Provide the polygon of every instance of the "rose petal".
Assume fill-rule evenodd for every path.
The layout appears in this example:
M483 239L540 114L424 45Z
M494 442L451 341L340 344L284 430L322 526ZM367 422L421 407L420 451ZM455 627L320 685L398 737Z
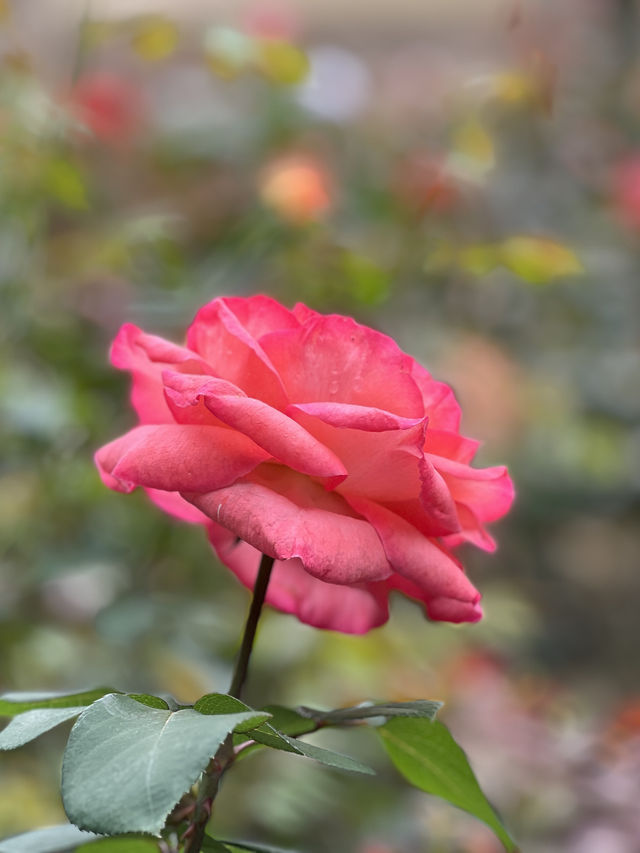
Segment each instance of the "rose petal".
M288 403L282 382L277 371L260 345L245 328L223 299L216 299L199 310L187 334L188 346L203 357L211 367L211 373L241 387L247 395L264 400L277 408L282 409Z
M299 559L275 560L266 595L266 602L280 611L296 615L301 622L319 628L354 634L362 634L386 622L388 618L387 594L381 583L346 586L328 583L317 579L308 573ZM259 551L220 525L211 522L208 527L210 539L221 561L229 568L247 588L253 589L262 555Z
M426 414L429 419L430 427L434 429L455 432L459 431L461 416L461 410L454 393L447 384L434 380L429 372L414 360L411 374L421 393Z
M457 504L457 510L461 528L458 533L443 537L443 543L448 547L456 547L467 542L483 550L491 553L495 551L498 546L492 536L487 532L482 523L471 509L467 506L463 504Z
M435 467L444 478L456 503L467 505L481 522L491 522L500 518L511 508L515 495L513 484L505 466L477 469L449 459L433 456L431 459Z
M472 461L480 445L478 441L465 437L453 432L433 429L430 424L426 435L425 452L437 456L449 458L467 464Z
M288 309L272 298L262 294L258 294L248 297L225 297L221 300L225 305L235 316L249 334L256 340L266 333L300 326L300 321L295 317L295 312Z
M168 514L188 523L205 524L209 524L209 519L192 504L188 502L177 492L169 492L148 488L144 489L150 499L161 509Z
M176 408L192 406L202 400L215 419L246 435L276 459L295 470L310 476L326 478L328 487L333 488L346 478L347 470L337 456L287 415L259 400L248 397L239 389L224 380L210 379L198 384L197 377L188 378L180 374L167 372L163 375L167 396Z
M226 428L203 426L170 425L140 426L101 448L95 458L105 484L120 491L130 492L138 485L170 492L185 491L207 492L230 484L268 458L268 454L247 438Z
M335 402L362 405L387 411L407 418L421 418L425 413L420 393L410 374L413 360L399 349L395 342L383 334L358 324L350 318L336 315L324 316L318 315L308 319L301 328L265 334L261 339L261 345L281 377L292 403Z
M432 535L446 535L460 530L455 504L445 483L430 461L426 460L422 451L425 439L426 419L408 419L365 407L336 404L317 403L290 405L286 411L342 459L348 471L348 478L337 488L340 493L346 495L354 494L385 503L392 502L400 506L405 502L413 502L418 496L422 527ZM345 423L351 413L360 425L369 424L370 430L355 429L333 426L332 422ZM371 431L376 426L387 426L384 431L377 432ZM396 429L391 429L391 423L395 423Z
M419 594L415 596L424 602L429 616L435 619L445 618L438 614L447 611L450 615L446 617L448 621L477 621L482 614L477 605L481 596L468 579L455 559L439 544L423 536L410 524L387 509L365 499L349 497L349 503L374 526L381 539L387 556L394 571L408 581ZM394 576L389 582L391 586L406 591L409 587Z
M263 465L247 478L229 488L222 488L204 495L188 494L182 495L210 517L262 552L282 560L299 558L308 572L321 580L338 584L354 584L385 579L391 571L379 539L370 524L357 516L348 504L334 492L326 492L320 485L288 469L273 465Z
M153 335L148 335L132 324L124 324L112 344L110 356L114 367L132 371L132 386L131 397L132 403L142 423L172 423L173 419L163 393L162 384L160 379L162 370L168 367L185 369L190 373L208 373L208 368L196 353Z
M424 423L425 419L421 417L415 418L404 418L389 412L367 406L335 402L313 402L315 403L292 404L287 407L285 412L293 417L298 413L303 413L334 427L362 430L372 432L378 432L394 430L406 430Z

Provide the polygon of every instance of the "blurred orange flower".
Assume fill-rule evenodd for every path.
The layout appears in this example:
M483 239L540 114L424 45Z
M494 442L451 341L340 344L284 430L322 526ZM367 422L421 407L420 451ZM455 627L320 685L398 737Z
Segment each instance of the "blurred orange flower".
M329 210L332 203L332 195L330 178L325 168L313 158L302 155L292 155L275 160L263 174L260 187L260 195L264 203L287 221L299 224L320 220Z

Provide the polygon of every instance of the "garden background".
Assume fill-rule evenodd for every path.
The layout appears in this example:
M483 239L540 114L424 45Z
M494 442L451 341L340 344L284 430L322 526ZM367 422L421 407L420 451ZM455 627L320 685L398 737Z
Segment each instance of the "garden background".
M131 426L127 377L107 365L108 344L124 320L177 341L199 305L219 295L265 292L285 302L345 313L390 334L437 377L453 384L464 410L463 432L484 441L482 464L508 463L518 491L516 508L496 529L497 554L464 553L469 573L484 595L485 620L462 628L427 623L416 605L397 599L388 625L360 638L313 630L286 616L266 612L252 668L247 701L339 706L370 697L442 699L446 719L513 834L530 853L637 853L640 834L640 681L638 643L640 524L640 69L637 5L631 0L527 0L264 3L0 0L0 690L71 689L106 683L124 690L168 691L184 702L227 686L248 594L216 560L201 530L166 519L140 493L125 498L102 487L91 460L94 449ZM359 755L379 769L377 780L349 778L281 755L264 755L236 771L221 795L217 818L222 834L255 834L306 851L494 853L500 847L485 827L452 808L408 789L363 738ZM0 837L64 819L57 786L64 733L55 732L0 763Z

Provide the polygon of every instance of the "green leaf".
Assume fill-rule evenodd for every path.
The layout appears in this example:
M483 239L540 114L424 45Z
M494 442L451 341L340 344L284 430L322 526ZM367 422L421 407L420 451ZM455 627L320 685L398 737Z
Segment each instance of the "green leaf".
M157 841L153 839L128 834L126 835L104 838L100 838L89 842L78 847L74 853L85 853L85 851L89 851L97 853L158 853L159 849Z
M67 708L37 709L31 710L15 716L0 733L0 750L11 750L19 747L29 742L66 721L78 715L84 710L82 706Z
M253 842L239 841L232 841L226 840L222 843L227 846L225 849L244 851L250 851L250 853L295 853L295 851L258 844Z
M209 836L205 835L202 844L202 850L206 853L229 853L229 848L221 842L214 839Z
M169 704L163 699L154 695L146 694L129 693L128 696L136 701L149 707L150 707L162 710L177 710L169 707Z
M394 765L411 784L427 792L442 798L482 820L491 828L507 850L511 853L518 850L483 793L465 755L448 730L441 722L424 719L395 718L377 730L379 735Z
M213 693L202 697L194 704L194 709L200 713L208 715L242 713L250 713L254 716L246 723L241 723L234 728L234 732L243 733L251 731L270 719L271 715L265 711L256 711L238 699L227 694Z
M310 744L291 737L276 730L272 725L267 724L251 733L251 737L265 746L287 752L305 756L325 765L339 769L372 775L376 774L374 770L361 762L349 756Z
M275 705L268 705L263 708L264 712L269 712L272 716L270 723L277 730L291 736L296 736L313 732L318 728L316 721L308 716L304 716L297 710L285 706Z
M32 710L40 708L59 708L86 707L109 693L118 693L112 688L103 687L72 694L40 692L34 693L7 693L0 697L0 716L14 716Z
M435 719L436 714L442 706L441 702L429 700L415 700L408 702L398 702L370 703L328 711L321 711L310 708L303 707L299 709L303 716L309 717L319 725L339 725L345 722L355 722L366 719L402 717Z
M0 841L0 853L65 853L70 850L74 850L82 842L95 839L95 834L85 832L70 824L55 826L43 828L22 834Z
M196 781L226 737L237 725L265 718L262 713L250 712L229 714L205 715L193 709L165 710L149 707L125 695L109 694L84 711L72 729L64 758L62 776L63 804L71 821L82 828L110 835L131 832L158 833L164 825L166 817L181 797Z

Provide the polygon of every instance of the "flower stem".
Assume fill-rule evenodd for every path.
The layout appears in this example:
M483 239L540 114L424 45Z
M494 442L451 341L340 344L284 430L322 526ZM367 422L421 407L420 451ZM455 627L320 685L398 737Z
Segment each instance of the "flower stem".
M274 562L274 558L264 554L262 557L254 588L253 596L245 627L242 643L229 690L229 695L239 699L247 676L248 666L258 624Z
M213 801L216 796L222 775L233 762L234 758L232 735L228 735L205 771L199 784L199 788L193 811L193 816L183 836L184 846L184 853L200 853L207 823L211 815ZM247 676L249 661L255 637L257 626L263 605L275 558L263 554L254 587L253 596L245 627L241 646L228 694L239 699Z

